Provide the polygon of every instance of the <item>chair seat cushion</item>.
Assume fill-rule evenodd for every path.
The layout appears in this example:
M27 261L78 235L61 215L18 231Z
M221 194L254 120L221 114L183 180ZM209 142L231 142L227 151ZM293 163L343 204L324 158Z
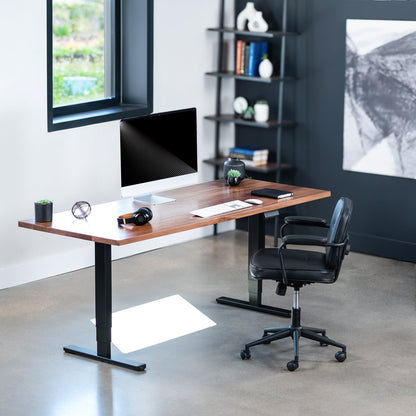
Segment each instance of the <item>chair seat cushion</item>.
M327 268L325 258L325 253L313 251L285 249L283 252L284 263L288 282L313 283L333 283L336 277L335 270ZM252 276L257 279L267 279L279 281L283 280L282 270L278 248L265 248L257 251L252 257L250 263L250 272Z

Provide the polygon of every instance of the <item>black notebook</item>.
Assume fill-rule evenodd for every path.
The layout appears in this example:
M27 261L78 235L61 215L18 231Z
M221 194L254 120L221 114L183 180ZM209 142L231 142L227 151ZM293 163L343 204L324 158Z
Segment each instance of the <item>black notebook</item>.
M264 188L262 189L250 191L253 196L257 196L266 197L277 199L293 196L293 192L274 189L268 188Z

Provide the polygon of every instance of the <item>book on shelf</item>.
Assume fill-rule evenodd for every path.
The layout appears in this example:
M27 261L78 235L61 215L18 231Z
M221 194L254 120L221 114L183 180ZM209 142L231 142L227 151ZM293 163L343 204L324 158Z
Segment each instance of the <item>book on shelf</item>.
M229 156L232 157L238 158L244 162L248 166L259 166L265 164L267 164L269 151L268 149L262 149L250 147L234 147L229 149Z
M236 75L240 75L241 73L242 58L243 42L242 40L237 40L236 47L236 60L235 71Z
M248 42L240 40L236 40L236 56L235 71L236 75L243 75L255 77L260 75L259 74L258 70L262 57L267 54L268 50L268 43L263 41L254 41Z
M267 164L269 162L266 160L255 161L244 159L242 159L243 163L248 167L259 167Z
M244 42L244 54L242 58L242 70L241 74L247 76L248 74L248 63L249 59L250 43L248 42Z
M229 148L229 149L230 154L235 153L251 157L257 156L258 157L268 157L269 150L267 149L259 148L248 146L238 146Z

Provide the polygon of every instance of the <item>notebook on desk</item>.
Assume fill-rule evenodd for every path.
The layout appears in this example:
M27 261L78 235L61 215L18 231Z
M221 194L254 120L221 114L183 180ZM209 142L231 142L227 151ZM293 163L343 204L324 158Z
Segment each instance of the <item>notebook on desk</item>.
M293 196L293 192L268 188L262 188L264 189L260 189L251 191L252 196L258 196L272 198L277 199L289 197Z

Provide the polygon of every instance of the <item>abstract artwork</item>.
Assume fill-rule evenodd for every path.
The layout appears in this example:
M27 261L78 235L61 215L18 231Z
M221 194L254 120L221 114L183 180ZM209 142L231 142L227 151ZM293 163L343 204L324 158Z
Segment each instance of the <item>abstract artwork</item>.
M344 143L343 170L416 179L416 21L400 21L348 19L346 23L346 53L344 119Z

